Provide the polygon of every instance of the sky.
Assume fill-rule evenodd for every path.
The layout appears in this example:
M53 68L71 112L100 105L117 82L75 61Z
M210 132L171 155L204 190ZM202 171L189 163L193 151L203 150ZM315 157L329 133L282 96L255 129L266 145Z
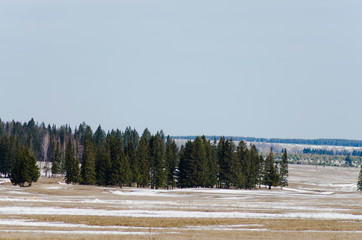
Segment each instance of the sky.
M28 122L31 118L40 123L77 126L84 121L94 129L100 124L104 130L118 129L124 130L128 125L142 133L147 126L153 133L161 129L168 135L216 135L279 138L331 138L362 139L362 13L362 0L311 0L297 1L283 0L233 1L195 0L191 1L151 0L1 0L0 5L0 117L2 121Z

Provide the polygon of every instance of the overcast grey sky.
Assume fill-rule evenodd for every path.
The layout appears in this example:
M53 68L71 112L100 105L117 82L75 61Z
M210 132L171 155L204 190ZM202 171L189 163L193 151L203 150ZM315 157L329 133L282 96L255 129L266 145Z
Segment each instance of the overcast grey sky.
M169 135L223 135L294 138L337 138L362 139L362 0L315 0L293 1L288 0L232 1L206 1L94 0L31 1L1 0L0 8L0 118L5 121L14 120L24 122L33 117L36 121L59 125L68 123L73 127L84 121L94 128L101 124L104 129L123 129L129 125L141 132L146 126L153 132L161 128Z

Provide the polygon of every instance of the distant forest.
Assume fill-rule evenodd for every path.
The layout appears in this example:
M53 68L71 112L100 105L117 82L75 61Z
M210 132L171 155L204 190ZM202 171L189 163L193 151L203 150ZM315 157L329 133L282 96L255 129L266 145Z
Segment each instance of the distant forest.
M235 141L259 142L272 143L281 143L292 144L315 145L324 145L341 146L362 147L362 140L357 140L335 139L291 139L269 138L261 138L247 137L229 136L224 137L227 139L232 139ZM196 138L196 136L173 136L174 139L183 139L192 140ZM212 139L216 138L218 140L222 137L220 136L206 136L207 139Z
M14 166L19 166L18 160L22 159L21 165L27 166L27 159L42 161L42 169L48 175L64 175L67 183L77 183L91 185L134 186L157 188L190 187L242 188L249 189L262 185L269 186L288 186L288 164L287 151L283 153L282 159L276 164L272 150L266 158L260 154L253 144L249 149L242 140L236 147L233 140L222 137L212 141L203 136L194 138L179 149L172 138L164 134L162 130L153 135L146 127L141 136L135 129L127 127L124 132L117 129L106 132L99 126L95 132L84 122L73 130L69 125L60 126L39 124L32 119L26 123L14 122L0 122L0 172L12 178L22 179L16 175L20 171L14 171ZM17 182L23 186L25 180ZM29 167L30 171L34 171L34 167ZM30 175L25 171L24 175Z
M358 156L362 157L362 151L359 151L355 150L350 153L351 152L345 151L328 150L324 149L316 149L306 148L301 152L304 154L310 154L327 155L347 155Z

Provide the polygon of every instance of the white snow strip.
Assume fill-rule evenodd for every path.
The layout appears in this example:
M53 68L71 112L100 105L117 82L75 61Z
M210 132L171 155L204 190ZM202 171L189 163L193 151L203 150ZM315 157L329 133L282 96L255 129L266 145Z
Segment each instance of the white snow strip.
M50 230L0 230L0 232L14 233L35 233L54 234L77 234L96 235L146 235L155 234L157 233L141 232L135 232L115 231L92 231L88 230L84 231L70 231Z
M31 215L35 214L42 215L67 215L90 216L102 216L137 217L173 218L264 218L268 219L283 218L285 219L290 218L302 218L325 219L362 220L362 215L356 215L345 213L321 212L316 213L304 212L282 213L263 213L241 212L213 212L191 211L163 210L115 210L93 209L65 208L43 207L19 207L9 206L7 207L0 207L0 214L5 215Z

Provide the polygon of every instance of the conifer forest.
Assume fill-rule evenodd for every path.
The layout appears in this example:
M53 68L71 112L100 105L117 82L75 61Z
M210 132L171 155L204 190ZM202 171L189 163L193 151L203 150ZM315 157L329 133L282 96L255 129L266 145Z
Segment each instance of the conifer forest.
M270 188L274 186L288 186L288 161L287 152L284 151L282 160L276 163L274 159L272 148L268 156L263 156L253 144L248 148L245 142L241 141L236 145L232 138L221 137L217 140L209 140L204 136L196 137L193 141L189 140L179 149L174 141L170 136L166 136L162 130L153 135L146 127L141 135L134 129L127 127L124 132L117 129L106 132L99 126L94 133L89 125L83 123L73 130L67 125L59 127L36 123L33 119L26 123L14 122L0 122L0 172L11 179L13 184L22 186L26 183L36 182L39 177L39 167L48 176L65 176L66 183L77 183L87 185L114 186L133 186L157 189L210 187L225 188L251 189L263 186ZM36 166L36 160L40 162L40 166Z

